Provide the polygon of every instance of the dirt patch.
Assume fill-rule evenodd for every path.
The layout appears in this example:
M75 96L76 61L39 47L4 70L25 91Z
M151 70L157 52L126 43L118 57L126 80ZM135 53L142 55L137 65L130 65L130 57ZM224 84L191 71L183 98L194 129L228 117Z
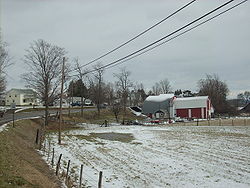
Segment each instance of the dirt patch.
M117 141L127 143L131 142L135 139L133 135L134 134L126 133L120 133L112 132L109 132L105 133L90 133L91 136L102 139L113 141Z
M129 133L123 133L110 132L106 133L91 133L88 135L74 135L68 134L64 136L72 137L76 137L77 139L84 140L91 142L93 142L97 144L102 144L102 145L106 144L97 139L99 138L100 139L112 141L117 141L126 143L130 143L131 142L135 139L133 135Z
M8 131L4 131L0 133L0 187L47 187L60 187L60 183L49 168L35 149L36 148L35 141L36 131L39 126L36 121L30 120L17 121L14 128L10 127Z

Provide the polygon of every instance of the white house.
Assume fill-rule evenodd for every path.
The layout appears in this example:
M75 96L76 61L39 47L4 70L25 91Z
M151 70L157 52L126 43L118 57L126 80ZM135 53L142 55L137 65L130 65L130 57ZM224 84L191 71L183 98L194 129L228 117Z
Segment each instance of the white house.
M6 92L5 100L5 104L6 106L10 106L13 102L14 103L18 106L35 105L37 102L36 93L31 89L12 89Z

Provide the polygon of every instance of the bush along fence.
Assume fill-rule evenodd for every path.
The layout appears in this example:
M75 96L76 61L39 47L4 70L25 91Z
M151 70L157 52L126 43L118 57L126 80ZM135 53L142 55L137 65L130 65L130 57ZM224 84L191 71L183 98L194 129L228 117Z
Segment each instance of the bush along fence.
M70 159L66 162L62 160L64 156L63 155L62 153L57 153L57 151L55 151L55 148L51 147L51 142L49 138L48 138L46 139L45 139L39 152L43 157L43 158L55 172L55 174L66 186L70 188L75 187L84 188L86 187L91 188L89 187L105 188L103 184L103 173L104 172L95 170L97 175L96 174L96 179L95 179L84 172L84 166L82 163L79 167L73 166L75 167L71 167L71 163L72 161ZM35 143L38 147L39 143L39 131L38 129L36 135Z

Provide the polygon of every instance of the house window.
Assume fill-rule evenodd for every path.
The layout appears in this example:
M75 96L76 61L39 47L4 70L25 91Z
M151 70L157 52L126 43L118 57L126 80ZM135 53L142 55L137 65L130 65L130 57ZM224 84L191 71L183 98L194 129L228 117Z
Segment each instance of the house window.
M11 95L8 96L11 98Z
M17 95L14 96L17 97Z
M15 100L13 100L13 103L15 103Z
M26 101L26 99L23 99L24 104Z

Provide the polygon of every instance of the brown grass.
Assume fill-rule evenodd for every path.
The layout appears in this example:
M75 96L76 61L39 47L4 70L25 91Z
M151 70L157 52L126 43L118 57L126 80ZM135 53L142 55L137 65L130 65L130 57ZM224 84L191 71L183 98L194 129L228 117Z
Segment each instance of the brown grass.
M35 120L24 120L16 122L15 128L10 127L8 131L4 131L0 133L0 187L43 187L47 188L60 187L60 183L49 168L35 149L35 139L36 131L39 126Z
M97 111L85 111L82 117L80 113L77 113L71 114L71 116L66 115L65 114L63 119L66 121L72 121L78 123L86 123L99 124L103 124L106 119L109 123L112 122L116 122L115 116L114 115L111 111L107 109L102 109L100 115L98 115ZM135 120L136 119L140 120L144 118L142 117L138 117L131 113L131 111L127 110L126 112L125 121ZM121 113L118 117L120 123L122 122L123 116Z

